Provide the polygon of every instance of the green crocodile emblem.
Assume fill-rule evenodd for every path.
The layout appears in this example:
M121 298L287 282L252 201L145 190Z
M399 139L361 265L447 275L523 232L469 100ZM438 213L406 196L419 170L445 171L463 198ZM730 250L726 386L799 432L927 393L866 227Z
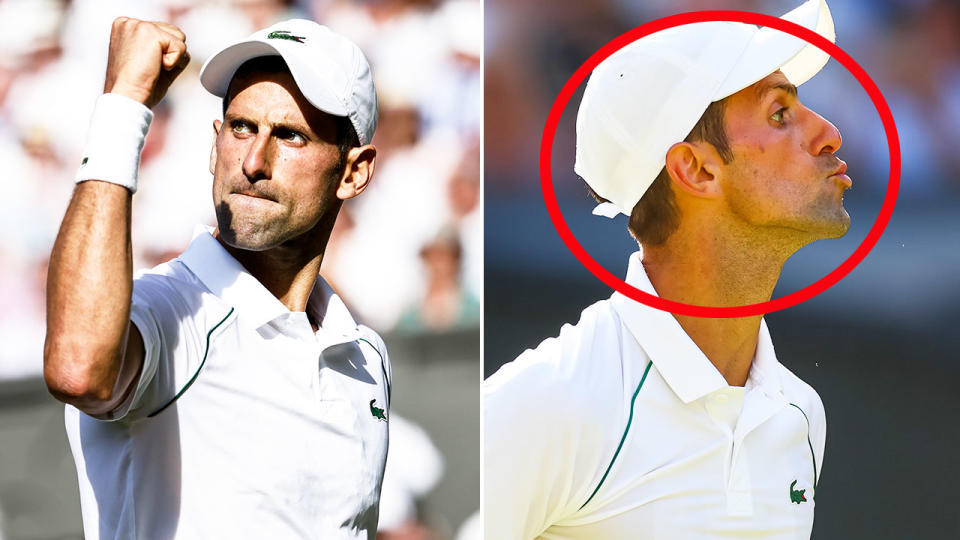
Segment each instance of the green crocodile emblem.
M86 165L88 161L88 157L83 157L81 164L81 166L82 166Z
M281 30L271 32L267 35L267 39L281 39L294 41L300 43L304 43L305 37L293 35L289 32L291 31Z
M790 499L792 503L799 504L803 502L808 502L804 494L806 490L805 489L799 490L795 490L794 487L797 483L797 480L794 480L790 486Z
M376 400L372 399L370 402L370 411L373 417L386 421L387 419L384 413L384 409L375 407L374 405Z

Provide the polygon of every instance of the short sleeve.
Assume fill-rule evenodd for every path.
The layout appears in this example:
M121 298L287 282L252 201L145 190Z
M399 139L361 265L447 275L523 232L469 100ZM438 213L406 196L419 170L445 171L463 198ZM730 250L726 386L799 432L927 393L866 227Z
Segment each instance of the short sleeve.
M620 401L619 356L596 341L586 312L577 327L564 326L559 337L546 340L536 350L528 350L514 361L505 365L483 383L484 473L483 517L485 538L530 540L539 536L549 527L575 515L587 500L617 443L601 419L619 414ZM606 340L616 349L616 340Z
M133 420L146 417L158 411L172 401L200 368L206 352L207 336L216 323L213 319L224 316L229 309L210 301L210 295L195 285L166 276L149 274L134 280L130 318L143 338L144 354L143 366L132 399L124 408L113 413L113 419Z

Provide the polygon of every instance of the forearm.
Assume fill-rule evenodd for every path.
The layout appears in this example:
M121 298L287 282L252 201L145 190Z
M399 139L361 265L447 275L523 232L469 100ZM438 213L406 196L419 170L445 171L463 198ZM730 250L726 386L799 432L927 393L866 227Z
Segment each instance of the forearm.
M47 333L44 350L44 375L48 388L56 397L94 416L111 414L130 397L143 367L144 344L137 328L130 321L132 291L131 198L135 191L139 156L153 114L148 110L162 99L167 89L189 62L184 33L174 26L160 22L152 23L119 16L112 25L103 96L98 99L91 122L85 154L77 179L78 183L55 243L49 266L47 288Z
M44 352L44 372L49 389L58 399L72 403L85 410L99 403L112 401L117 390L124 354L129 319L132 288L131 217L131 192L124 187L107 182L87 181L77 185L63 221L51 255L47 285L47 333Z

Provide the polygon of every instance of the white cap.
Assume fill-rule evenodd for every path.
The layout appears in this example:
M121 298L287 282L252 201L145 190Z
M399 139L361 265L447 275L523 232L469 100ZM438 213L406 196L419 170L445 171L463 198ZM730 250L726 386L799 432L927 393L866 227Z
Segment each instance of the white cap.
M201 84L211 93L220 97L225 96L234 73L245 62L256 57L280 55L286 63L299 89L309 102L318 109L334 116L348 117L356 131L361 145L370 144L378 122L377 99L369 64L357 45L326 27L305 19L292 19L275 24L221 50L209 58L201 69Z
M829 60L828 54L800 39L775 29L740 23L717 21L691 24L672 28L646 36L624 47L603 61L594 69L588 82L579 109L576 124L577 137L575 171L596 193L611 202L597 207L593 214L613 217L619 213L628 215L664 167L666 154L672 145L686 138L710 104L746 88L779 69L797 87L816 74ZM833 21L825 0L810 0L781 17L815 31L833 43L835 37Z

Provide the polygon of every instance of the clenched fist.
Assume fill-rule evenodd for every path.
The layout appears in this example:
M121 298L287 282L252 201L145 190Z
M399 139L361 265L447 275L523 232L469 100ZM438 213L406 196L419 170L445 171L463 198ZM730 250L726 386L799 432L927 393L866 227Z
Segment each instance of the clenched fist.
M111 34L104 92L120 94L140 102L151 108L160 101L171 84L188 64L190 59L185 43L186 35L174 25L160 22L147 22L121 16L113 22Z

